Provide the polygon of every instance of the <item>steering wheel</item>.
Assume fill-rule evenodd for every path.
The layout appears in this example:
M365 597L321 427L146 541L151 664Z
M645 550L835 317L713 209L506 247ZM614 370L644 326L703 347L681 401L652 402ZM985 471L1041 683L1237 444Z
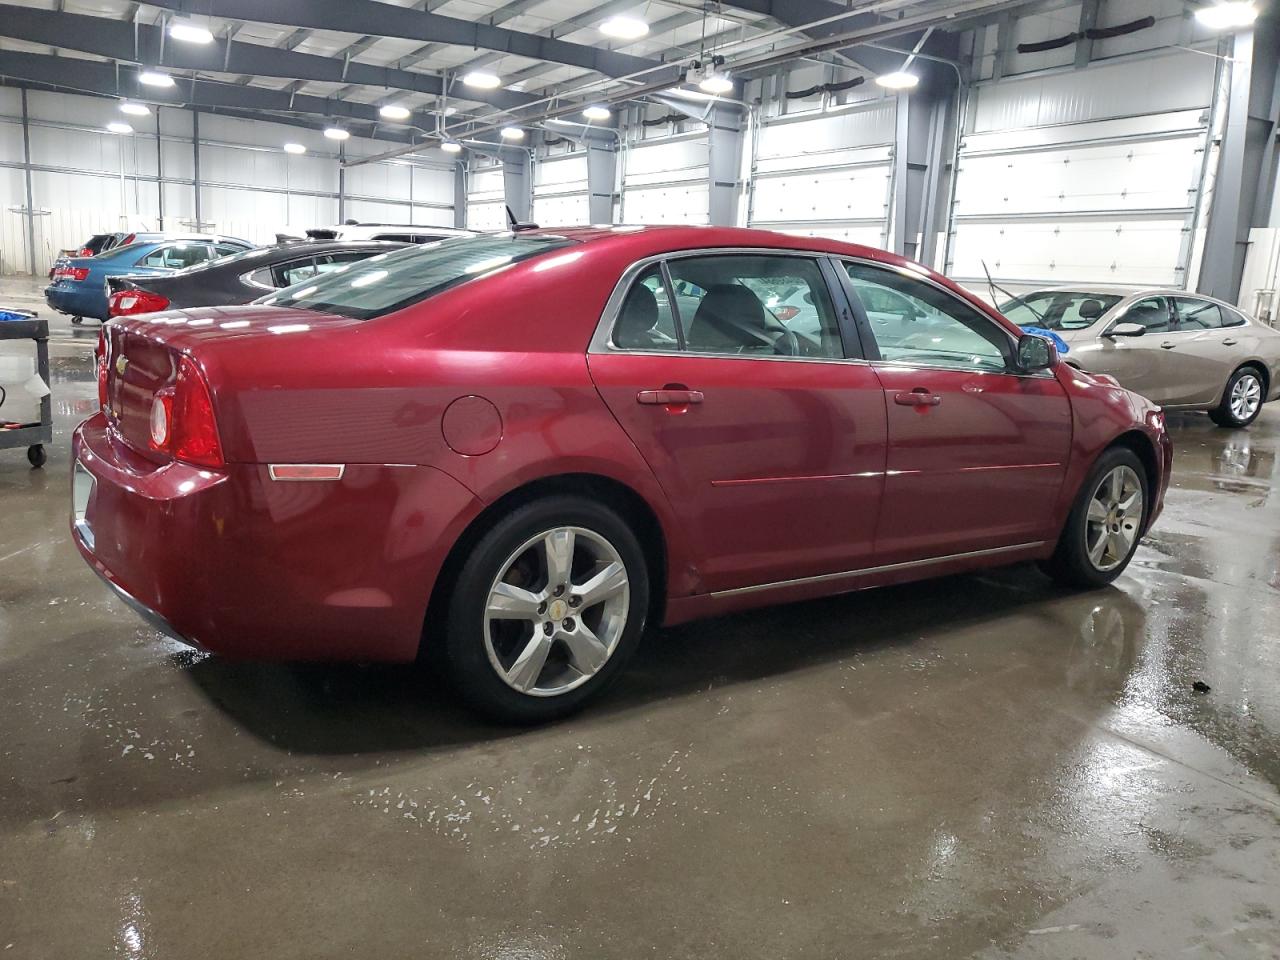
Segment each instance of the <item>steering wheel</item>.
M773 353L786 356L797 356L801 355L800 344L797 335L792 331L788 329L783 332L773 344Z

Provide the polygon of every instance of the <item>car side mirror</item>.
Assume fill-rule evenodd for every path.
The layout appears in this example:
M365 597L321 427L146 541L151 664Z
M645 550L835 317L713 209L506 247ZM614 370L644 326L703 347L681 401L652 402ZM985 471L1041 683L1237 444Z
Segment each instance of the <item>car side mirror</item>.
M1130 322L1121 322L1116 324L1104 335L1108 337L1136 337L1145 336L1147 328L1141 324Z
M1058 362L1058 354L1056 346L1049 339L1033 334L1025 334L1019 338L1017 345L1016 362L1020 372L1030 373L1053 368Z

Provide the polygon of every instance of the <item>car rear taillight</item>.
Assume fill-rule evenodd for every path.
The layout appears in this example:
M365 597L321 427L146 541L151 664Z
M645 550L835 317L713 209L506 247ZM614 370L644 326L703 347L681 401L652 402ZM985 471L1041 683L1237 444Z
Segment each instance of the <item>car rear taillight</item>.
M131 233L126 235L123 239L117 246L125 246L133 243L136 237L136 233Z
M108 299L108 308L109 316L126 316L160 311L168 308L170 303L169 299L159 294L145 290L120 290L111 294Z
M218 467L225 465L222 453L213 406L207 383L194 361L184 355L180 360L176 384L158 392L153 401L150 417L150 445L153 450L167 454L178 460L201 466Z
M79 250L76 254L77 257L85 257L94 256L93 252L90 248L86 246L79 249Z
M83 281L89 276L89 269L86 267L66 267L60 272L64 278L76 281Z
M787 322L793 319L800 311L798 307L787 305L788 306L775 307L771 311L778 320L783 322Z
M106 342L106 331L104 327L100 329L98 343L95 353L95 360L99 405L104 412L108 405L108 386L107 382L108 374Z

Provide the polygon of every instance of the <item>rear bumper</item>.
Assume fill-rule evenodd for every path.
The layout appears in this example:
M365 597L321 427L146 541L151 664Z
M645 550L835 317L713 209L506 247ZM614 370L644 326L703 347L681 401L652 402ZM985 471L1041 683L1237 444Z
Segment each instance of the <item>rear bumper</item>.
M105 294L99 289L96 293L88 287L89 281L84 281L76 287L64 287L56 284L46 287L44 291L46 302L54 311L73 316L85 316L97 319L106 319L107 309Z
M155 464L140 456L109 431L101 414L80 425L73 439L73 469L83 474L71 523L73 541L91 567L125 603L159 631L198 648L230 657L259 660L328 660L407 661L417 656L431 587L456 536L481 506L463 486L435 468L350 464L341 482L272 482L265 465L235 463L215 472L181 463Z

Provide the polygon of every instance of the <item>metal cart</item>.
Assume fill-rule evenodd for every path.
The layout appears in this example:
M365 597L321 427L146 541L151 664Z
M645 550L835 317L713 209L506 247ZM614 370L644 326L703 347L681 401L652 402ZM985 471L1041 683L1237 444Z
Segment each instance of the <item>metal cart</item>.
M28 459L33 467L42 467L48 458L44 444L52 444L52 408L51 395L47 395L40 400L39 422L23 423L17 427L6 429L0 426L0 449L26 447ZM50 379L48 341L48 321L39 318L37 314L0 308L4 313L21 315L30 319L10 320L0 320L0 340L30 339L35 342L38 375L48 384Z

